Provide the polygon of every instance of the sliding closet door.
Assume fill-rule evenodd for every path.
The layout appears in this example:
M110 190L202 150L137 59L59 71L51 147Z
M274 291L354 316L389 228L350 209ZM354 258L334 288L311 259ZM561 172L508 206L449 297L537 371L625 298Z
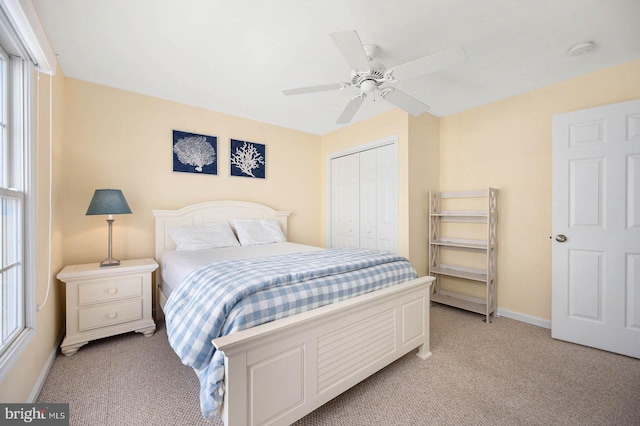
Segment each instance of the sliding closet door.
M335 158L331 161L331 174L332 178L331 185L331 246L335 248L351 247L352 248L359 247L360 242L359 237L359 218L360 214L359 207L359 159L358 155L349 155L341 157Z

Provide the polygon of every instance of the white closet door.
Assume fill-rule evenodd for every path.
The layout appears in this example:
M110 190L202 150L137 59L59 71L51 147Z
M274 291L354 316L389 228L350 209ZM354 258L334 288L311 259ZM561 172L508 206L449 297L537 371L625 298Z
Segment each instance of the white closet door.
M376 172L377 176L376 183L376 231L377 249L390 251L396 253L398 252L398 170L397 147L394 145L386 145L375 150L377 162Z
M360 247L365 248L378 249L378 243L377 235L379 206L377 201L378 193L378 170L377 149L373 149L356 154L352 156L359 156L360 171L359 169L360 189Z
M331 234L331 247L336 248L350 247L352 248L359 247L360 242L359 237L359 203L360 199L359 194L359 156L357 154L334 158L331 162L331 219L332 223Z
M398 252L398 163L397 144L392 143L363 149L361 151L331 158L330 173L331 208L330 217L330 246L335 248L346 247L368 248Z

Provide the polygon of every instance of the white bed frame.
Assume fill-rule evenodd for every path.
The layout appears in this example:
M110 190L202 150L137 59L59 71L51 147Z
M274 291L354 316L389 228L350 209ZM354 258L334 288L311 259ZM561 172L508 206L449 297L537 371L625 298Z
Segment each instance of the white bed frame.
M215 339L212 344L225 355L225 391L222 418L226 425L287 425L304 416L417 347L417 356L426 360L430 355L429 326L430 288L434 277L422 277L414 280L255 327ZM160 263L162 252L176 248L168 232L172 227L243 218L262 218L279 220L286 236L288 211L277 211L260 204L237 201L212 201L189 206L179 210L153 210L156 220L156 258ZM161 315L166 298L162 292L161 265L156 273L157 295L157 316Z

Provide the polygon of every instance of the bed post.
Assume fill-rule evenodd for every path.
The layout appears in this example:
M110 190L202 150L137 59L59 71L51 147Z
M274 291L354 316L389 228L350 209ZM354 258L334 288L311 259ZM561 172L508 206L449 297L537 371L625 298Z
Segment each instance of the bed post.
M420 358L424 360L428 359L432 354L430 350L430 309L431 303L430 298L432 283L431 281L425 291L425 294L423 300L424 305L423 309L424 315L423 322L424 332L424 343L418 347L418 351L416 355Z
M249 411L247 407L247 398L249 393L247 389L247 352L233 355L233 360L231 360L225 355L225 388L224 401L222 409L222 418L225 425L230 426L244 426L248 424L248 417Z

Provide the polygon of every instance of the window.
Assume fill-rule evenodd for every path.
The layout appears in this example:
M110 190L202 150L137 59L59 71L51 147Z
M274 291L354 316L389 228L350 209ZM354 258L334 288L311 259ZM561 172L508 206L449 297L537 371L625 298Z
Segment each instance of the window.
M33 82L36 70L49 74L55 74L57 62L35 9L30 1L0 0L0 382L18 359L35 333L35 210L35 147L33 135Z
M0 18L0 213L0 381L10 369L35 333L35 273L34 259L35 239L33 233L35 226L33 178L35 171L32 163L35 152L32 137L32 87L34 75L34 68L31 62L15 51L15 45L7 41L13 38Z

